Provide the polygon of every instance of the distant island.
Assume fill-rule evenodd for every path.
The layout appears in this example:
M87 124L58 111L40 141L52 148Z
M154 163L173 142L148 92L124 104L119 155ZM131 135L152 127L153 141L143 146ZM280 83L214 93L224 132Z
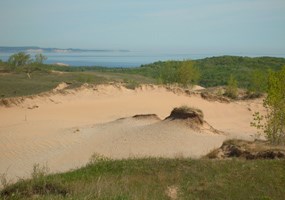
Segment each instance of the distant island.
M88 52L131 52L128 50L121 50L103 49L88 49L70 48L65 48L67 49L61 48L45 48L34 46L24 46L12 47L0 46L0 53L13 53L22 51L30 53L69 53Z

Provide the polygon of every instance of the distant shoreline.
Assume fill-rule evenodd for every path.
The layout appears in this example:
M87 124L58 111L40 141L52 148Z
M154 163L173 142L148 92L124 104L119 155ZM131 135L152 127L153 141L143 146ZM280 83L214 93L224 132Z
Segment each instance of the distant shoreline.
M25 52L33 56L38 53L41 53L48 57L46 64L63 63L68 65L72 67L89 67L94 66L126 68L136 67L140 67L142 65L148 64L160 61L166 61L173 60L177 61L190 60L196 60L214 57L224 56L225 54L220 53L214 54L213 53L205 54L178 53L143 52L124 50L91 50L69 49L65 49L47 48L56 52L44 52L39 49L35 49L30 48L30 50L26 50ZM264 57L285 58L285 54L227 54L233 56L252 57ZM3 47L0 47L0 60L7 61L10 56L16 52L3 52ZM17 49L20 50L21 46Z

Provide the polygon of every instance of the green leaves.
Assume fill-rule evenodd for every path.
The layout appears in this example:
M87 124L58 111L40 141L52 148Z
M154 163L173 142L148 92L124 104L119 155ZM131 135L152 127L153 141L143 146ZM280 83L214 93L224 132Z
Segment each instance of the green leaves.
M11 65L13 67L24 66L31 63L32 61L30 55L23 52L19 52L19 53L14 54L9 57L8 61L9 65Z
M35 60L31 59L31 55L24 52L20 52L15 54L14 54L9 57L8 61L9 67L10 65L10 70L14 71L17 70L22 71L26 73L29 79L31 79L31 73L40 69L39 67L43 64L43 61L47 59L47 57L41 54L36 54L35 56Z
M196 84L197 83L200 76L198 69L194 67L194 63L191 61L184 61L182 65L178 70L178 83L180 83L184 86Z
M43 60L44 61L48 58L42 54L36 54L35 56L35 60L32 59L30 54L26 54L25 52L20 52L15 54L14 54L10 56L8 60L8 64L13 67L20 67L32 64L43 64Z
M256 94L261 94L261 93L266 91L267 85L267 75L266 71L258 70L254 70L251 75L250 83L250 87L249 90Z
M233 75L231 75L228 81L227 86L225 93L225 95L233 99L236 99L238 96L238 83L236 79L235 79Z
M285 67L283 67L281 71L277 72L269 72L268 82L267 95L263 102L264 106L267 110L267 115L262 115L258 114L254 116L254 122L251 124L255 127L262 130L268 139L270 141L275 144L285 144ZM260 123L263 119L265 120L264 124Z
M40 53L41 54L36 54L35 57L35 63L39 64L43 64L44 61L47 60L47 57Z
M196 84L200 78L200 74L198 69L194 66L194 62L193 62L189 60L188 61L178 62L170 61L166 62L161 66L157 69L160 71L159 76L159 81L165 84L170 83L176 83L180 84L184 86Z

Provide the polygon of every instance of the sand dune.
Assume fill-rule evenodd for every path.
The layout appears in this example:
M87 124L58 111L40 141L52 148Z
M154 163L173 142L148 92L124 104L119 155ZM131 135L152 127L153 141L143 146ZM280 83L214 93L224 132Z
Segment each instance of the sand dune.
M176 92L161 86L143 86L135 90L129 90L119 85L84 86L79 89L62 91L64 84L53 92L27 98L20 104L9 107L0 107L0 173L8 172L8 178L28 177L35 163L47 164L53 172L69 170L86 164L94 152L113 158L124 158L136 156L142 157L149 156L180 157L180 156L197 158L220 146L226 138L239 138L251 140L256 130L250 126L253 111L262 110L262 100L229 103L211 102L204 100L197 94L190 95L182 92ZM203 111L205 120L213 127L224 133L220 134L202 131L196 131L176 122L162 121L156 118L144 118L140 119L130 117L139 114L147 114L154 113L161 119L165 119L170 113L173 108L182 105L186 105L199 108Z

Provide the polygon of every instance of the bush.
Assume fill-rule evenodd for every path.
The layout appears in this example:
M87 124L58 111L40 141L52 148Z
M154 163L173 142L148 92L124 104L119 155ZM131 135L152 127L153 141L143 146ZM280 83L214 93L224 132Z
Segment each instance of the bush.
M233 99L237 99L238 95L238 85L237 80L232 76L234 75L231 75L228 81L227 87L224 95L228 97Z
M125 87L128 89L134 90L135 89L138 87L139 87L140 84L136 81L134 80L125 79L124 81L125 83Z

